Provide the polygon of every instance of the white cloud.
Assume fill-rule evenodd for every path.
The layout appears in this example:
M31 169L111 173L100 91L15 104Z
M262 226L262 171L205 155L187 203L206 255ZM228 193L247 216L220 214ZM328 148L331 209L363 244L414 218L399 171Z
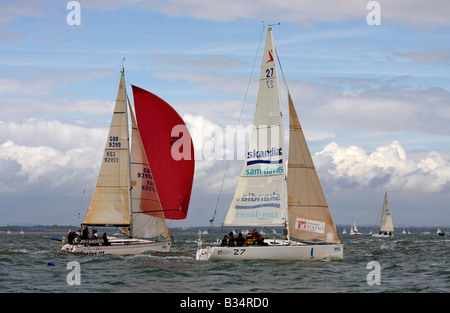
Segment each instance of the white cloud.
M65 152L53 148L48 146L32 146L18 145L9 140L0 145L0 159L3 164L17 164L18 166L10 166L2 168L2 173L7 173L0 181L0 191L17 192L40 191L47 193L55 193L59 190L64 190L65 194L70 194L74 187L79 187L85 185L80 182L93 175L88 174L92 171L93 162L87 161L93 157L94 152L92 148L88 147L78 147ZM5 179L16 176L15 181L10 181Z
M441 88L423 88L411 86L408 79L398 77L391 80L341 78L336 77L324 79L327 83L322 84L316 83L305 83L301 81L290 80L290 88L302 123L314 124L332 128L347 129L372 129L376 131L401 132L418 132L445 135L450 134L450 108L448 104L450 100L450 94L448 90ZM302 115L309 118L302 119Z
M46 95L50 94L50 88L53 84L53 81L51 81L44 79L27 80L9 79L0 78L0 95L11 96L27 96L31 95L38 96Z
M107 11L132 6L140 10L144 9L168 15L172 17L187 16L192 18L222 22L232 21L242 19L255 19L268 22L293 22L308 26L318 22L338 22L353 19L359 19L363 26L366 22L366 16L370 12L366 7L369 1L351 0L337 2L332 0L325 1L303 0L285 0L281 1L263 0L250 0L246 1L234 0L223 1L219 0L168 0L164 1L156 0L151 1L137 0L102 0L86 2L85 7L100 9ZM421 0L395 0L397 1L380 2L381 8L381 24L396 24L404 26L418 28L445 27L450 25L448 17L450 13L450 7L446 0L431 0L425 3Z
M54 120L48 121L33 119L29 119L23 122L0 121L0 143L10 140L20 145L33 147L40 146L47 146L62 151L67 151L79 147L94 146L105 143L106 139L98 139L103 133L106 138L106 132L98 128L89 128L82 125L73 125Z
M428 156L417 161L410 159L399 142L395 141L387 146L381 146L371 153L368 153L358 146L342 147L333 142L324 147L324 149L314 155L318 170L326 171L329 179L337 180L337 189L346 185L359 188L372 187L382 187L389 189L423 192L440 192L446 190L450 187L450 160L446 160L441 154L435 151L429 153Z
M61 191L65 194L70 194L75 190L79 191L88 181L94 183L101 156L100 154L104 146L106 133L104 129L90 128L79 125L65 124L59 121L46 121L31 119L21 123L0 121L0 166L2 174L0 181L0 192L39 191L46 193Z
M41 18L46 16L46 9L48 9L48 6L45 0L31 0L11 1L5 0L0 5L0 12L3 12L0 15L0 25L5 24L20 18L26 17Z
M446 65L450 64L450 49L438 49L434 50L423 50L405 53L399 52L395 52L393 54L404 58L409 59L415 62L423 64L441 64Z

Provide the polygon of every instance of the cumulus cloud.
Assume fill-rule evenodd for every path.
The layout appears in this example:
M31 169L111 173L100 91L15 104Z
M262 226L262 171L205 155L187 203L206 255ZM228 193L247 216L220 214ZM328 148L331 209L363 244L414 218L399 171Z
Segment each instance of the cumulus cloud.
M0 142L5 142L9 140L21 145L28 146L48 146L63 151L67 151L76 147L93 146L97 144L102 133L106 134L104 130L97 128L90 128L83 125L77 125L67 124L60 121L52 120L49 121L33 119L29 119L22 122L4 121L0 120Z
M435 151L429 153L426 157L416 161L408 158L405 151L398 141L394 141L390 145L378 147L375 151L368 153L363 149L356 146L344 147L340 147L337 143L333 142L324 147L322 151L318 152L314 155L318 169L326 170L327 179L333 179L342 183L335 188L338 188L346 185L359 188L372 187L382 187L390 189L433 193L447 190L450 186L450 160L446 160L441 154Z
M76 185L89 176L89 170L92 170L93 162L86 162L94 152L92 148L88 147L79 147L64 152L48 146L31 146L19 145L9 140L0 145L0 164L3 165L2 172L7 174L0 179L0 191L5 192L34 191L32 192L41 191L47 193L57 190L63 190L69 195L72 188L83 186L83 184ZM17 177L14 181L4 180L9 177Z
M68 195L74 190L80 190L90 179L94 184L97 169L100 163L100 153L104 146L106 133L104 129L91 128L80 125L72 125L63 123L59 121L44 121L32 119L21 123L0 121L0 167L2 174L0 181L0 192L34 191L38 190L49 192L56 190L64 190Z

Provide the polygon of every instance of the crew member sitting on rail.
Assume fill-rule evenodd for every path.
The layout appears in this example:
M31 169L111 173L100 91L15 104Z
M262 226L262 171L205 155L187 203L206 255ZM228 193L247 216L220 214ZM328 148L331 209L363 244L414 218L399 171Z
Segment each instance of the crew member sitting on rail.
M221 245L222 246L227 246L228 244L228 237L229 236L225 235L222 240Z
M245 240L243 236L242 237L242 233L239 233L238 237L236 239L236 245L239 246L244 246L245 244Z
M253 237L254 243L256 243L256 245L264 245L264 240L257 231L256 227L253 231L252 235Z
M253 237L251 233L248 233L245 240L245 244L248 245L253 245Z

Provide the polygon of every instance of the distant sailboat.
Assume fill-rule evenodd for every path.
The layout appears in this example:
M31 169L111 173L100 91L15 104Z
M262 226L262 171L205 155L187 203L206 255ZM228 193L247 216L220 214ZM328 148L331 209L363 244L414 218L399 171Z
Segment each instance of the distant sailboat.
M169 190L164 183L164 178L157 178L155 174L162 158L169 156L173 142L177 140L170 132L171 128L183 122L177 113L166 103L159 99L154 100L155 96L139 88L138 93L146 93L143 100L141 95L133 94L138 115L144 106L151 106L159 111L154 116L161 121L155 124L146 119L149 124L157 129L149 130L138 126L126 93L124 71L122 71L116 102L97 182L88 211L83 222L83 226L112 226L121 228L129 237L124 239L106 237L101 239L73 240L62 247L63 251L93 254L138 254L150 251L168 252L171 246L170 237L165 218L182 218L186 216L191 191L194 168L193 148L191 160L182 160L175 166L165 168L168 178L173 185ZM157 149L146 143L149 137L156 137L160 145ZM128 115L130 115L132 124L132 140L130 146L128 123ZM184 176L179 176L176 166L186 167L182 173L189 173ZM157 126L164 122L164 132ZM189 145L190 134L184 138ZM161 199L162 195L167 198L165 204ZM174 162L173 159L163 161ZM171 202L171 197L176 199Z
M437 232L438 236L443 236L446 234L439 228L438 227Z
M372 234L373 237L384 238L388 238L393 236L393 232L394 230L393 225L390 208L388 202L387 196L387 192L386 191L384 198L383 206L382 209L381 218L380 229L378 233Z
M347 234L347 230L344 228L342 232L342 234Z
M354 221L354 222L352 226L351 227L350 231L350 235L361 235L362 233L358 231L358 228L357 228L355 220Z
M290 133L289 138L289 154L288 173L286 177L286 168L283 130L276 51L273 40L272 27L269 26L261 66L260 81L253 128L250 138L246 158L230 208L224 222L224 226L239 227L285 227L285 236L280 238L265 239L263 245L251 245L239 247L221 246L208 246L203 249L201 238L199 238L199 248L196 256L197 260L219 261L225 260L262 259L294 260L343 259L343 246L338 238L337 231L322 189L290 95L288 91ZM291 239L296 238L304 242Z

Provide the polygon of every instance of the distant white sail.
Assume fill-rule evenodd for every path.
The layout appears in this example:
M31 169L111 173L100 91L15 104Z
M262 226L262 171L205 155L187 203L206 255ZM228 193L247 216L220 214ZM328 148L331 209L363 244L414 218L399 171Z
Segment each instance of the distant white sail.
M387 197L387 191L385 194L383 205L381 221L380 227L380 231L383 232L390 232L394 231L391 213L390 210Z

